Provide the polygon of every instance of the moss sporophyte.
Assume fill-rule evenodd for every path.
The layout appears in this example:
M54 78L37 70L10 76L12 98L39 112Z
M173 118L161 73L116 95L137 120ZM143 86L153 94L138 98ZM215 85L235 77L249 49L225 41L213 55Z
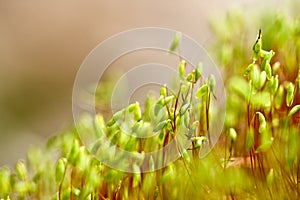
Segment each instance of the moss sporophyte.
M220 65L225 68L224 74L227 97L226 117L223 131L217 143L206 157L198 157L211 143L213 136L210 122L219 116L213 114L215 107L213 100L219 98L215 92L218 84L213 75L204 76L202 69L206 67L200 64L189 71L190 63L179 56L177 88L171 88L166 84L159 89L159 98L149 94L142 108L143 102L135 102L108 117L98 114L90 120L83 116L78 128L72 127L62 133L51 138L43 148L33 148L29 150L26 161L18 161L14 170L4 167L0 168L0 198L4 200L13 199L89 199L94 200L99 199L299 199L300 163L300 75L299 62L300 50L299 29L300 21L278 15L265 17L266 23L261 25L257 38L252 33L250 37L246 37L246 30L254 30L246 27L247 23L239 13L229 13L220 24L215 25L217 47L214 51ZM164 148L172 143L174 145L169 150L180 158L162 168L171 152L158 151L158 153L146 159L145 154ZM132 170L132 174L107 167L101 159L107 160L120 161ZM100 141L94 141L93 146L87 148L78 137L78 129L87 134L94 134ZM181 34L177 34L170 46L170 53L175 53L180 46ZM125 150L135 155L134 159L126 160L117 148ZM235 34L240 34L248 40L252 38L253 44L249 45L243 40L239 41L233 40ZM108 138L110 143L103 145L100 140L104 137ZM95 155L100 151L105 153L100 160ZM227 27L236 31L224 31ZM252 60L247 59L252 52ZM142 170L146 165L148 172Z

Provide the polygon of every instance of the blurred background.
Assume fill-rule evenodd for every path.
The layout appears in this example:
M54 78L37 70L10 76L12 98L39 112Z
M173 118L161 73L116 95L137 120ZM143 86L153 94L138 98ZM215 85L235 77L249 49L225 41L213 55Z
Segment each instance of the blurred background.
M213 35L210 29L210 20L222 17L228 9L237 9L243 12L255 13L259 9L281 8L285 1L266 1L262 4L259 0L238 0L231 1L215 0L205 1L195 0L186 1L176 0L153 1L135 0L109 1L98 0L84 1L73 0L61 1L56 0L50 1L29 0L25 1L9 0L0 0L0 165L11 165L21 158L25 158L26 150L32 145L43 145L51 135L56 134L72 125L72 88L76 73L87 54L100 42L117 33L133 28L152 26L175 29L189 35L205 47L213 41Z

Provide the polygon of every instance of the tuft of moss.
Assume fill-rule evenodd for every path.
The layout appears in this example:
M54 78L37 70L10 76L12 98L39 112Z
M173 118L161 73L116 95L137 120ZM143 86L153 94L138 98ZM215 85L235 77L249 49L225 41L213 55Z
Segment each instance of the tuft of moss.
M271 15L263 15L257 38L247 36L252 33L242 14L229 13L223 22L214 24L217 46L214 50L219 64L227 69L224 75L227 94L227 113L223 132L216 146L206 157L200 158L201 153L210 145L210 120L218 118L212 112L214 105L211 99L215 97L214 88L218 86L213 76L204 77L201 72L201 64L191 72L186 71L188 63L181 59L179 65L178 87L175 93L165 84L161 89L159 98L149 95L143 109L137 101L106 119L100 114L91 119L86 116L82 116L82 121L77 128L73 127L50 139L44 148L34 148L30 150L26 161L17 161L15 172L5 167L0 168L0 199L8 199L110 199L237 199L299 199L300 161L300 71L299 67L300 45L299 35L300 21L279 14ZM165 166L169 155L162 151L156 158L145 159L145 153L156 151L168 145L175 140L174 150L178 156L178 160ZM133 173L123 172L106 166L101 159L97 159L95 155L101 155L102 160L119 162L125 167L131 167ZM83 145L76 131L82 131L91 135L95 140L91 148ZM121 148L137 156L132 160L122 159L123 154L117 151L115 147ZM180 34L177 34L170 48L172 54L180 44ZM104 136L110 140L112 146L105 146L100 142ZM148 135L157 132L155 136L145 139L139 137ZM250 37L253 42L252 46L247 44ZM144 166L149 166L147 172L142 171ZM186 141L188 146L182 145Z

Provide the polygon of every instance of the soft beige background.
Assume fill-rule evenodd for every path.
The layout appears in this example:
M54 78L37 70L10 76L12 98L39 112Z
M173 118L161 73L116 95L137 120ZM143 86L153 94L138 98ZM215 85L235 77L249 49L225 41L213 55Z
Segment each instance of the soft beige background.
M104 1L54 0L50 1L30 0L23 1L13 0L0 0L0 165L13 163L19 158L24 158L26 150L31 144L42 144L51 135L56 133L72 124L72 116L71 103L72 87L76 73L86 55L99 43L110 36L124 30L140 27L151 26L170 28L181 31L189 35L205 46L213 39L209 27L208 19L221 17L228 8L239 9L244 12L253 11L262 6L260 1L240 0L231 1L215 0L206 1L196 0L185 1L181 0L165 0L161 1L153 0L118 0ZM271 5L280 7L279 1L272 1Z

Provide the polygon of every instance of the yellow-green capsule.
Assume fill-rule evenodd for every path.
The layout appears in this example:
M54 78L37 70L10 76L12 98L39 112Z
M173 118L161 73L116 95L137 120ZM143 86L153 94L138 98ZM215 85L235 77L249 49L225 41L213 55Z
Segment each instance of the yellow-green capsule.
M258 65L254 65L252 70L250 74L250 81L252 81L255 88L259 88L260 84L260 78L261 72Z
M214 75L211 74L209 78L209 88L210 92L213 92L216 84Z
M195 73L195 82L196 82L200 79L202 72L202 67L203 69L202 64L203 63L199 63L196 68Z
M169 53L174 53L175 51L178 47L180 43L182 35L180 32L176 32L175 36L171 44L169 49Z
M237 133L235 129L234 128L230 128L229 131L229 135L232 142L236 141L237 135Z
M261 50L262 43L261 38L261 29L259 29L259 31L256 42L255 43L253 46L253 60L257 60L259 54Z
M284 89L282 85L280 85L278 89L277 94L276 93L274 104L275 102L275 108L278 109L282 106L283 101L284 97L283 98L284 93Z
M267 176L267 182L268 186L271 186L273 184L274 180L274 172L273 168L271 168Z
M19 160L16 165L16 170L18 177L22 180L26 180L27 178L28 172L27 174L27 169L23 160Z
M65 173L65 169L66 159L64 158L60 158L57 163L55 173L55 179L57 184L60 184L63 179L64 173Z
M74 139L73 144L73 145L70 152L68 156L68 162L69 162L73 165L77 164L76 163L77 158L78 156L80 145L78 140L76 139Z
M266 120L264 115L260 112L256 112L257 116L258 114L259 124L260 122L259 129L259 133L262 133L266 130L267 126Z
M289 112L288 116L290 117L291 116L298 112L300 109L300 105L295 105Z
M193 78L194 80L194 75L195 71L193 70L192 72L187 75L186 80L189 82L193 82L194 81Z
M191 159L186 149L182 149L182 156L185 162L189 164L190 164L191 160Z
M130 113L134 111L136 107L136 103L132 103L134 104L130 104L127 108L127 109Z
M208 86L209 85L205 84L204 85L200 87L197 91L195 95L197 97L195 98L200 98L207 95L208 90Z
M278 75L277 74L273 80L273 83L270 89L271 89L271 93L274 94L275 94L276 90L277 91L279 83Z
M185 60L181 60L180 64L179 65L179 76L181 80L184 80L185 75L186 61Z
M265 66L265 70L266 74L268 80L270 80L272 76L272 71L271 66L269 62L267 62Z
M167 94L167 86L165 85L161 87L160 92L160 96L164 96L164 98Z
M280 69L280 62L275 62L272 66L273 72L274 74L278 74L278 70Z
M266 73L267 72L263 71L260 73L259 84L259 88L257 89L261 89L264 85L266 81Z
M164 105L165 105L172 101L175 97L174 95L170 95L170 96L165 97L164 101Z
M249 65L248 66L244 72L244 76L248 76L246 75L250 74L251 70L252 71L254 67L254 63L252 63Z
M135 103L134 115L134 119L137 121L139 121L142 117L142 113L138 102Z
M286 104L289 108L293 103L294 97L294 85L290 82L288 85L286 91L287 89L286 100Z
M107 126L111 126L115 124L121 117L124 113L124 109L123 109L119 111L117 111L117 112L113 114L112 118L108 121Z

